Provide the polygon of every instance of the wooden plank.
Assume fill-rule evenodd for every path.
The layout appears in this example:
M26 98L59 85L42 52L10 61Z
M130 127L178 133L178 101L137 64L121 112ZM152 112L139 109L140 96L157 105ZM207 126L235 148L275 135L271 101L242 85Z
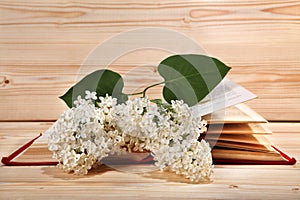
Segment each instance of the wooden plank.
M154 171L130 173L122 171L117 171L111 168L103 167L93 171L88 176L79 176L63 173L59 168L46 166L40 167L12 167L0 166L0 199L46 199L61 198L66 199L99 198L114 199L118 198L127 199L199 199L256 199L260 198L269 199L298 199L300 192L300 167L299 163L294 166L277 166L221 165L215 167L214 179L212 183L192 184L187 183L185 179L172 173ZM25 141L35 136L39 131L47 129L52 123L32 123L24 122L15 123L11 122L7 123L0 123L0 156L7 155L11 150L7 147L16 148ZM299 161L300 153L298 145L300 140L300 123L271 123L267 125L275 132L271 140L279 147L285 151L291 151L291 155L295 156Z
M3 11L3 17L0 24L7 25L38 24L56 24L60 25L67 24L95 23L107 24L114 23L124 23L137 25L146 23L149 25L188 25L193 23L191 22L219 20L219 16L224 17L224 23L232 23L232 18L247 21L269 20L276 19L280 21L295 21L300 18L297 13L298 1L270 1L264 0L251 3L240 1L211 1L207 2L181 1L163 1L158 3L154 1L144 1L141 3L136 1L116 2L76 1L78 2L66 1L61 2L53 1L49 1L45 4L38 1L27 1L25 5L23 1L2 1L1 8ZM247 6L251 11L251 13L245 12L234 12L237 10L241 10Z
M300 41L286 41L274 43L266 43L260 44L255 42L251 43L243 42L244 43L236 42L227 43L227 42L214 44L213 42L209 43L202 38L202 43L199 37L198 41L199 41L205 51L229 64L242 63L242 65L251 66L259 62L258 64L263 64L271 62L281 63L281 67L285 67L286 63L296 68L300 60L298 54ZM88 55L99 43L103 42L104 37L99 42L91 44L29 44L24 44L20 43L14 44L0 44L0 50L1 54L0 61L1 65L51 65L80 65ZM143 52L140 57L125 57L114 64L126 64L139 65L160 62L164 56L156 56L161 54L161 52L151 54ZM111 45L111 49L119 48L120 44ZM100 65L106 63L106 59L97 63ZM290 53L283 54L282 49ZM154 39L152 43L156 43ZM170 43L166 41L165 43Z
M299 198L299 181L300 169L273 169L254 166L243 170L236 167L228 168L215 168L215 182L208 184L191 184L185 183L178 177L172 177L172 174L166 173L131 174L119 172L108 169L96 172L88 177L74 177L74 175L63 174L59 169L52 167L35 167L29 168L19 167L13 168L1 167L1 180L0 197L6 199L6 197L13 199L50 199L57 198L68 199L97 198L116 199L120 198L125 199L215 199L255 199L259 198L270 199L280 199L284 198L295 199Z
M0 91L0 120L54 120L67 108L64 104L58 97L61 95L78 80L87 73L101 68L101 66L84 66L82 67L69 65L37 66L18 65L16 66L0 66L1 71L4 75L2 77ZM258 98L246 103L252 108L269 120L300 120L300 110L299 106L300 96L299 90L300 68L296 69L291 69L267 67L239 67L234 67L228 76L230 78L244 86L258 96ZM154 66L110 65L109 69L119 72L124 76L125 82L125 92L132 93L132 92L141 91L143 87L162 80L158 75ZM149 95L154 98L161 96L161 86L149 91ZM256 72L251 76L252 70Z
M150 2L140 3L96 3L92 1L74 3L66 1L62 3L39 3L30 0L26 5L17 1L12 3L4 1L0 6L3 12L1 31L1 64L47 64L80 64L91 49L97 44L117 33L133 28L150 26L171 28L184 33L202 44L209 53L223 59L227 62L245 62L249 63L257 61L287 61L299 63L299 57L297 53L300 41L298 36L300 25L296 22L300 19L297 13L298 3L294 1L259 1L251 3L235 2L179 2L163 2L159 4ZM282 55L282 49L289 53ZM132 59L126 63L132 64ZM141 62L145 64L145 58Z

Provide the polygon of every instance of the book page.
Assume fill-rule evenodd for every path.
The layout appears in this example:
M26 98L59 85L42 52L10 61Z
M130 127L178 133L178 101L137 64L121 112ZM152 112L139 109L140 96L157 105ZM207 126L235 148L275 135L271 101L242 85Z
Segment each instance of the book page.
M262 161L285 161L285 159L283 159L279 153L275 152L267 152L269 153L263 152L256 152L239 150L216 148L215 147L212 151L213 158L216 160L219 159L226 160L243 160Z
M199 115L201 116L209 114L214 112L218 110L221 110L234 105L256 98L256 96L252 93L240 85L236 83L225 77L207 96L196 105L192 107L193 113L195 115Z
M221 133L222 135L227 134L239 134L237 135L246 134L264 134L262 135L272 134L272 131L264 125L266 124L264 123L234 123L230 124L209 124L208 126L208 130L206 134L219 134L221 129Z
M236 149L247 151L259 151L270 152L275 150L271 147L272 143L268 141L266 137L262 135L254 136L256 135L245 135L247 134L241 135L232 135L228 134L222 135L221 133L220 137L219 137L215 135L208 135L204 138L207 142L215 144L214 147L223 147L227 148Z
M209 124L215 124L222 123L220 124L226 123L224 124L244 123L265 123L268 121L245 104L241 103L241 104L236 105L228 108L224 110L217 111L211 114L203 116L204 119L208 121Z

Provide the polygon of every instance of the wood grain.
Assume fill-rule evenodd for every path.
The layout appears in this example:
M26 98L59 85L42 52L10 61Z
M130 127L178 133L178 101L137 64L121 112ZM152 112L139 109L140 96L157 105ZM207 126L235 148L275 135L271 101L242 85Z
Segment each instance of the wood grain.
M168 28L182 33L198 42L208 54L220 59L232 67L229 77L241 84L257 95L258 99L249 102L250 106L269 120L291 120L296 121L300 119L300 87L299 83L300 77L300 28L299 1L293 0L286 1L280 0L255 0L248 2L237 0L225 1L211 0L207 1L157 0L148 0L138 1L134 0L118 1L102 0L101 2L94 0L61 1L51 0L46 2L38 0L30 0L25 2L20 0L0 0L0 121L21 120L55 120L66 107L57 97L62 94L76 81L81 64L95 46L113 36L127 30L146 27L155 27ZM127 86L128 91L136 90L158 79L151 77L153 73L153 67L170 53L155 51L144 50L134 52L118 59L114 62L111 68L129 76ZM147 73L137 67L151 65ZM82 66L88 69L103 67L100 60L98 67ZM157 88L152 94L160 93ZM119 44L110 48L114 49L118 48ZM125 42L134 42L134 38ZM146 38L155 41L156 38Z
M0 119L8 121L11 120L56 120L59 115L67 108L59 98L70 87L85 73L77 74L80 67L76 66L33 66L31 67L18 65L13 67L2 67L4 74L9 74L3 77L2 86L0 90L0 111ZM269 120L296 120L300 119L300 111L299 102L300 96L299 89L300 69L290 70L268 67L261 68L255 67L235 67L228 76L257 95L258 98L249 102L248 105ZM123 74L125 81L125 92L132 92L141 91L143 87L160 81L161 80L153 66L125 66L113 65L108 68ZM149 91L149 95L153 97L159 97L161 93L161 86ZM86 66L83 71L90 71L101 68L101 66L91 67ZM257 69L255 75L244 75L252 72L253 68ZM5 84L8 79L9 83Z
M93 171L88 176L77 176L63 173L61 170L55 167L14 167L0 166L0 199L51 199L55 198L70 199L79 199L88 198L97 199L101 198L112 199L192 199L278 199L298 199L300 194L300 166L298 162L295 166L277 166L221 165L215 166L214 180L210 183L196 184L189 184L186 180L181 177L168 172L162 172L154 171L130 173L125 171L117 171L107 167L103 167ZM29 139L33 137L40 131L46 130L52 123L22 122L0 122L0 156L6 155ZM299 141L300 143L300 123L271 123L267 125L275 133L271 136L268 136L275 144L279 148L293 156L299 160L300 156Z

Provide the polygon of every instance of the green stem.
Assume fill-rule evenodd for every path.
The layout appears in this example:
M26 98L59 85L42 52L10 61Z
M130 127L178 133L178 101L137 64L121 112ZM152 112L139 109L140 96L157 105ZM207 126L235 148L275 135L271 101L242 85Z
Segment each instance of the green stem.
M162 82L156 83L145 88L143 91L129 94L126 94L129 96L138 95L142 94L144 98L146 94L146 92L147 90L155 86L165 83L164 81Z
M143 90L142 92L139 92L128 94L125 95L132 96L142 94L143 94Z

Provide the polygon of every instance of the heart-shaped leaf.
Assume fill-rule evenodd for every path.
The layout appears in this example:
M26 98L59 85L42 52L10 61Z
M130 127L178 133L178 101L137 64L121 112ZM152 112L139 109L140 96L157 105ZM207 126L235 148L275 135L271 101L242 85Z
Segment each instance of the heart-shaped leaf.
M83 98L85 97L85 91L87 90L96 92L98 97L101 96L106 96L106 94L118 99L118 103L120 103L124 102L128 99L127 95L122 93L123 88L124 86L124 82L121 76L117 73L110 70L102 69L104 70L99 70L92 73L86 76L76 84L72 87L62 96L60 98L65 101L66 104L71 108L73 105L74 100L76 100L79 95Z
M176 55L168 57L159 64L158 69L159 74L163 77L165 81L165 85L163 89L163 95L165 100L169 103L173 100L182 100L190 106L192 106L196 104L204 98L225 76L231 68L227 66L218 59L203 55L189 54L184 55Z

